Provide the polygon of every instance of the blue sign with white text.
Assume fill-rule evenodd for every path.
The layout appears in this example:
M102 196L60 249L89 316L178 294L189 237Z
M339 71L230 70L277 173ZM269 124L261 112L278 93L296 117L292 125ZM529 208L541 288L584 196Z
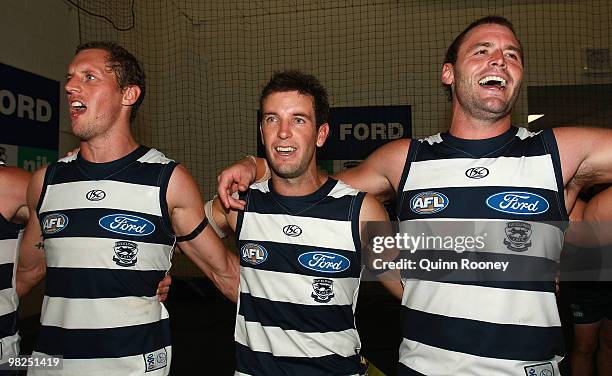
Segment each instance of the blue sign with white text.
M46 149L57 150L59 141L59 103L60 85L58 81L53 80L0 63L0 129L0 143Z

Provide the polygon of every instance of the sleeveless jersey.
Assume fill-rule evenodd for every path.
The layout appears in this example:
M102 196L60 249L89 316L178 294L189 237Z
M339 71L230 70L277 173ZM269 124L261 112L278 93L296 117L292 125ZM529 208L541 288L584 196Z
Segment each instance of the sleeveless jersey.
M0 214L0 364L6 363L8 357L16 357L19 353L19 338L17 327L17 319L18 297L15 288L15 272L17 263L19 242L21 237L23 226L11 223Z
M563 240L563 221L567 221L560 162L556 141L551 129L534 134L523 128L513 127L502 135L485 140L463 140L444 133L411 143L400 183L398 205L400 225L404 228L422 224L424 220L450 220L471 222L473 227L485 226L483 248L459 253L449 250L455 257L471 261L504 260L509 263L509 273L523 273L524 279L511 276L506 281L481 279L453 281L410 276L409 270L403 279L405 286L401 309L402 339L398 369L400 375L549 375L559 375L558 364L564 354L562 333L552 279L538 280L542 272L556 269Z
M141 146L133 152L118 160L107 163L94 163L86 161L79 155L66 158L48 166L38 208L38 215L44 239L47 270L46 275L46 289L41 314L41 327L34 355L63 355L63 370L59 371L29 369L29 375L169 375L171 349L168 313L155 294L158 284L170 268L175 239L169 220L166 195L169 179L176 164L157 150Z
M360 375L360 340L355 326L354 315L361 273L359 223L359 216L364 194L339 181L329 178L317 191L307 196L293 197L280 196L273 191L271 180L253 185L241 196L247 203L244 211L238 214L236 232L240 255L240 283L237 319L235 330L236 352L236 375L288 375L292 376L335 375Z

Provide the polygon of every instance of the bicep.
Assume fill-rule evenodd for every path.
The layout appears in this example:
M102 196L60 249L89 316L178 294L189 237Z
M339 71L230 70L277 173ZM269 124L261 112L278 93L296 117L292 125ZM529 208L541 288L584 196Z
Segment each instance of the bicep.
M384 202L393 198L397 190L410 144L410 139L401 139L386 144L375 151L365 160L358 166L341 172L335 175L337 178L356 188L367 192L375 196L379 201Z

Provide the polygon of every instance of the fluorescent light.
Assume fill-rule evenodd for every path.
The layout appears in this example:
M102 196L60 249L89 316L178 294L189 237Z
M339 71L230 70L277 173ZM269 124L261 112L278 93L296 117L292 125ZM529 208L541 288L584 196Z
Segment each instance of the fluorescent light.
M528 123L530 123L546 115L544 114L531 114L533 115L528 115Z

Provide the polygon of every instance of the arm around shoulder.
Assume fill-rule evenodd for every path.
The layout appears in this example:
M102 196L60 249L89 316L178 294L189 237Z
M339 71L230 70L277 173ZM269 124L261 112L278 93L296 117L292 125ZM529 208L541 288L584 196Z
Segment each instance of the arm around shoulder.
M354 187L367 192L375 196L379 201L384 202L392 199L395 195L398 188L404 166L411 141L410 139L400 139L387 143L376 150L365 160L357 166L343 171L334 176Z

